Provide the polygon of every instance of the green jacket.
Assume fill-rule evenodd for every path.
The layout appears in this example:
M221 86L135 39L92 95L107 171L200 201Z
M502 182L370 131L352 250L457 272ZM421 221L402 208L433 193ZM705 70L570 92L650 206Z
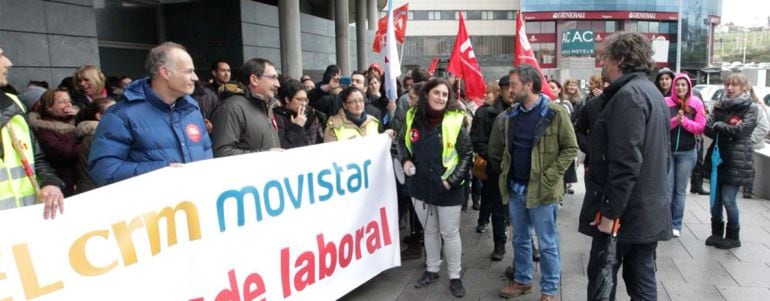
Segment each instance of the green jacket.
M563 176L566 170L577 155L578 147L574 130L568 113L564 107L542 96L533 110L539 110L540 115L535 132L535 140L531 156L531 167L526 204L526 208L534 208L543 205L550 204L562 199L564 192ZM497 116L493 126L488 147L488 161L494 171L500 174L499 181L503 205L508 203L510 192L510 187L508 180L511 158L510 152L512 132L511 120L518 117L519 108L520 104L516 104ZM541 104L540 101L547 101L546 105Z

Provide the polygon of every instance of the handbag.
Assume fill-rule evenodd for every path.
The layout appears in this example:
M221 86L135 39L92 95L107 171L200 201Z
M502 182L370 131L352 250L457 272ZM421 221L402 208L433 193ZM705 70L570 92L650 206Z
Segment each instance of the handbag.
M473 166L472 173L475 177L481 180L486 181L488 178L487 172L486 174L487 161L479 155L478 154L474 154Z

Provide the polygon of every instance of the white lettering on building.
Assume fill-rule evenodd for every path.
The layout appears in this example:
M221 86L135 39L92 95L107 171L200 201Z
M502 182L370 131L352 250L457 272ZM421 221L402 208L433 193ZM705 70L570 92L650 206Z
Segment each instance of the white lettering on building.
M656 19L656 13L644 12L630 12L629 15L629 19Z

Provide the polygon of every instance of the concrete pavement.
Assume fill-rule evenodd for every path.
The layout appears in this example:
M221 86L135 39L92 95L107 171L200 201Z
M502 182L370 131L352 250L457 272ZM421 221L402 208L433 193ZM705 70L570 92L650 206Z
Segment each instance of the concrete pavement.
M721 250L703 245L710 232L709 197L687 194L684 227L680 238L660 243L658 247L657 267L658 295L659 300L770 300L770 200L739 199L738 204L740 210L742 247L729 250ZM505 267L511 265L512 253L510 236L504 261L492 262L490 256L493 247L491 227L484 233L475 233L478 213L470 208L462 213L463 275L462 280L467 292L463 300L502 300L497 291L508 283L503 274ZM584 300L587 281L585 270L589 257L590 239L577 232L577 221L584 191L582 179L575 187L576 194L566 196L558 217L562 270L560 300ZM339 300L453 300L444 264L437 283L422 289L415 289L412 284L424 271L424 258L417 260L402 261L402 266L385 271ZM539 268L536 264L532 293L512 300L539 300ZM618 300L629 300L622 282L621 270L619 274Z

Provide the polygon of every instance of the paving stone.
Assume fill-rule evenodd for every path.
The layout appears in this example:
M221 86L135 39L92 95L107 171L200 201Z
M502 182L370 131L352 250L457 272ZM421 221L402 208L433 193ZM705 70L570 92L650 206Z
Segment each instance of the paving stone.
M725 300L720 293L716 286L712 284L696 284L681 282L664 282L663 285L671 300L695 300L702 301L721 300Z
M724 259L719 261L719 262L729 274L741 287L759 287L770 288L770 267L752 262L750 263L741 262L736 259ZM717 285L732 286L736 285L721 284ZM770 260L769 258L765 260Z
M696 284L713 284L729 286L733 286L737 284L732 275L717 261L712 258L710 259L689 259L675 258L673 261L680 273L683 275L686 282Z
M730 250L741 262L748 263L756 262L757 263L762 263L770 260L770 249L765 244L761 243L755 243L744 241L742 237L741 242L742 246L738 248L734 248ZM770 282L770 279L767 280Z
M770 289L764 288L758 288L736 287L718 287L719 291L726 300L770 300Z

